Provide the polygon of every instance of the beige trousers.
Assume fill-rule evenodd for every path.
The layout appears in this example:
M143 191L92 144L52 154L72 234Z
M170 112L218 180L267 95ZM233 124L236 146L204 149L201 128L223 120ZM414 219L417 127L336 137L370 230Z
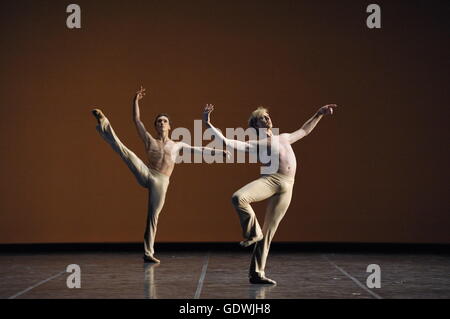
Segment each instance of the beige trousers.
M153 257L154 253L154 244L157 228L158 217L164 204L167 190L169 183L169 177L157 171L146 166L143 161L139 158L121 142L115 133L106 117L101 120L101 124L96 127L103 139L108 142L115 152L117 152L132 172L140 185L149 190L148 205L148 211L146 227L144 235L144 248L146 256Z
M251 277L257 276L264 277L265 273L264 271L271 242L280 222L284 216L289 206L291 200L294 182L295 178L277 173L276 174L266 175L262 176L258 179L246 185L233 194L232 198L232 202L239 216L243 232L243 236L247 241L257 237L263 236L262 240L258 241L255 245L251 262L249 273ZM264 224L262 230L250 203L264 200L269 198L265 216Z

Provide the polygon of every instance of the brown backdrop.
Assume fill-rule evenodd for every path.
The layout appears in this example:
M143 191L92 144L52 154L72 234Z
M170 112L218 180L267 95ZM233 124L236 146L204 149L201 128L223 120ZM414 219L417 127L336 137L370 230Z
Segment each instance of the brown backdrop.
M89 242L136 242L142 239L146 214L147 191L139 187L128 169L97 133L90 111L96 105L103 109L122 140L143 159L144 151L131 119L131 98L141 83L151 91L142 102L142 117L150 130L154 114L163 111L171 114L175 127L193 128L193 119L199 119L204 103L216 104L213 121L219 128L244 126L251 110L260 103L269 107L275 124L285 133L298 129L322 104L338 103L340 108L335 116L323 120L311 135L294 145L299 163L293 200L274 240L281 241L378 242L450 242L448 122L449 114L449 7L447 1L376 1L382 8L382 30L369 30L365 25L367 1L213 1L79 1L82 11L82 30L70 30L65 27L67 1L3 1L0 16L1 49L0 124L1 169L0 222L0 243ZM160 222L157 240L162 242L240 241L240 225L230 202L231 193L258 176L258 165L182 164L176 167ZM256 207L261 220L264 206L259 203Z

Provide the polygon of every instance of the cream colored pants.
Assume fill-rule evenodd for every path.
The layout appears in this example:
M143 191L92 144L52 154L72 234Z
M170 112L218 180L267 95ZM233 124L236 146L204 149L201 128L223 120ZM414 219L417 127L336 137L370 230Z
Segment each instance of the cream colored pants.
M257 276L262 277L266 276L264 271L271 242L280 222L288 209L291 200L294 182L295 178L277 173L276 174L266 175L262 176L258 179L246 185L233 194L232 198L232 202L239 216L243 232L243 237L247 240L263 235L263 239L257 242L255 245L251 262L249 274L252 277ZM266 211L264 223L262 231L255 214L250 203L264 200L269 199L268 205Z
M146 166L143 161L139 158L120 141L107 119L103 118L100 125L96 127L101 136L109 143L115 152L117 152L132 172L140 185L149 189L147 222L144 237L144 243L145 255L148 256L153 257L154 253L154 244L157 228L158 217L163 207L169 182L169 177L157 171Z

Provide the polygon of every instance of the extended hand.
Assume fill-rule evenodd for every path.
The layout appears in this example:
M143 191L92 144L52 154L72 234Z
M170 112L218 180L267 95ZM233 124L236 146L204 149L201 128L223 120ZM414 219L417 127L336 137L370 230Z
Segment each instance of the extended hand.
M336 104L328 104L330 105L326 105L320 108L318 112L319 115L332 115L334 113L334 109L338 107L337 106Z
M136 92L136 97L135 95L136 100L140 100L144 97L146 93L145 92L146 89L141 86L139 91Z
M207 104L204 109L203 114L203 120L205 123L209 123L210 121L210 115L213 110L214 110L214 106L211 104Z

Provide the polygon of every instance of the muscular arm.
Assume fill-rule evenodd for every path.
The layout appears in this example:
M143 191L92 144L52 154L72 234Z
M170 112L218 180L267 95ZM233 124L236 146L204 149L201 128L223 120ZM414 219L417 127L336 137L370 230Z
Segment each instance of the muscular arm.
M149 145L152 138L152 137L147 131L143 123L140 119L140 117L139 100L142 99L145 94L145 89L141 88L137 93L133 101L133 119L137 129L139 135L143 141L146 147L147 149Z
M314 116L304 123L302 127L296 131L292 133L288 134L289 141L290 145L301 139L310 133L316 126L323 116L329 114L333 114L333 110L336 106L335 104L332 104L321 107L314 115Z
M250 153L257 152L257 142L245 142L237 140L231 139L226 138L218 129L213 126L210 120L210 114L213 109L213 105L207 105L205 109L203 118L205 123L206 127L211 129L213 132L215 137L224 142L227 148L234 149L238 151Z
M231 139L226 138L222 133L209 122L204 124L213 131L214 135L215 136L220 140L224 142L227 148L230 148L241 152L245 152L249 153L257 151L256 142L247 142Z

